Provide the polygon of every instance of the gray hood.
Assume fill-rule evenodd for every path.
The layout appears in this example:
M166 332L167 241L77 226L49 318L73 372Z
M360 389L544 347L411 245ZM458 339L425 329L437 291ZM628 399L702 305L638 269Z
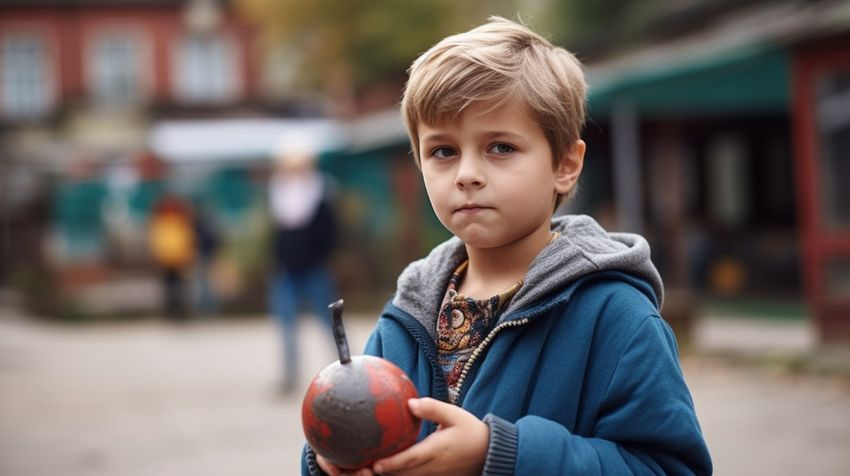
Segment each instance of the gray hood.
M552 230L561 234L544 248L531 264L523 285L501 314L508 317L513 311L527 307L549 293L567 287L578 278L600 271L620 271L647 281L652 287L660 304L663 300L663 285L659 274L650 259L650 249L646 239L636 234L607 232L591 217L583 215L570 215L553 218ZM398 280L396 293L392 303L421 322L434 338L437 314L451 274L467 257L463 242L455 236L435 247L425 258L413 262L403 271Z

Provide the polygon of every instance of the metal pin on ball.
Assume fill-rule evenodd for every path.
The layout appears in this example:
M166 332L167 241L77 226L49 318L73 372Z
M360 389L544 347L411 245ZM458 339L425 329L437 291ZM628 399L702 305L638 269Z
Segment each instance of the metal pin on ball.
M309 445L315 452L342 469L351 470L367 467L377 460L403 450L416 442L422 422L410 412L406 401L419 396L410 378L398 367L386 359L368 355L351 357L342 318L344 303L341 299L328 306L332 316L332 331L339 359L323 369L311 382L302 403L302 425Z

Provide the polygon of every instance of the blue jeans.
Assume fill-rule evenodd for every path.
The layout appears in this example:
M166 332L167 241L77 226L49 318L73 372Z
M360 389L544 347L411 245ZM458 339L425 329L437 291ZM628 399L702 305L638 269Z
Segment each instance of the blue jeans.
M212 266L212 259L201 257L198 261L195 271L195 283L197 290L197 294L195 306L200 313L207 315L218 313L218 302L212 286L210 274Z
M283 380L285 388L292 389L298 382L297 315L301 305L307 304L309 310L321 320L329 333L328 344L333 345L331 330L331 317L328 306L333 300L336 294L330 274L324 267L315 267L297 272L275 271L271 278L269 293L270 307L282 333Z

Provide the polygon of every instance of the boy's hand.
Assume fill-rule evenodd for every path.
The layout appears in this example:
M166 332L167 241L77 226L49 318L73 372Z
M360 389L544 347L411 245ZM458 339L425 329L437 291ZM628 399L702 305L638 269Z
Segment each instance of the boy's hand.
M339 468L320 455L316 454L316 460L318 465L324 472L331 476L373 476L372 472L369 468L365 468L355 471L347 472Z
M430 398L408 400L409 408L415 416L435 422L439 425L438 430L419 443L394 455L375 462L372 469L376 474L387 473L402 476L435 475L479 475L483 470L489 443L489 427L475 416L460 407Z

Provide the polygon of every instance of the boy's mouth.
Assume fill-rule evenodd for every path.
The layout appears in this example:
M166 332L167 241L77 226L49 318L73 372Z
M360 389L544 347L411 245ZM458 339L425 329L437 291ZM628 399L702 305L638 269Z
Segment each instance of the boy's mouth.
M455 213L473 213L493 208L475 203L467 203L455 209Z

